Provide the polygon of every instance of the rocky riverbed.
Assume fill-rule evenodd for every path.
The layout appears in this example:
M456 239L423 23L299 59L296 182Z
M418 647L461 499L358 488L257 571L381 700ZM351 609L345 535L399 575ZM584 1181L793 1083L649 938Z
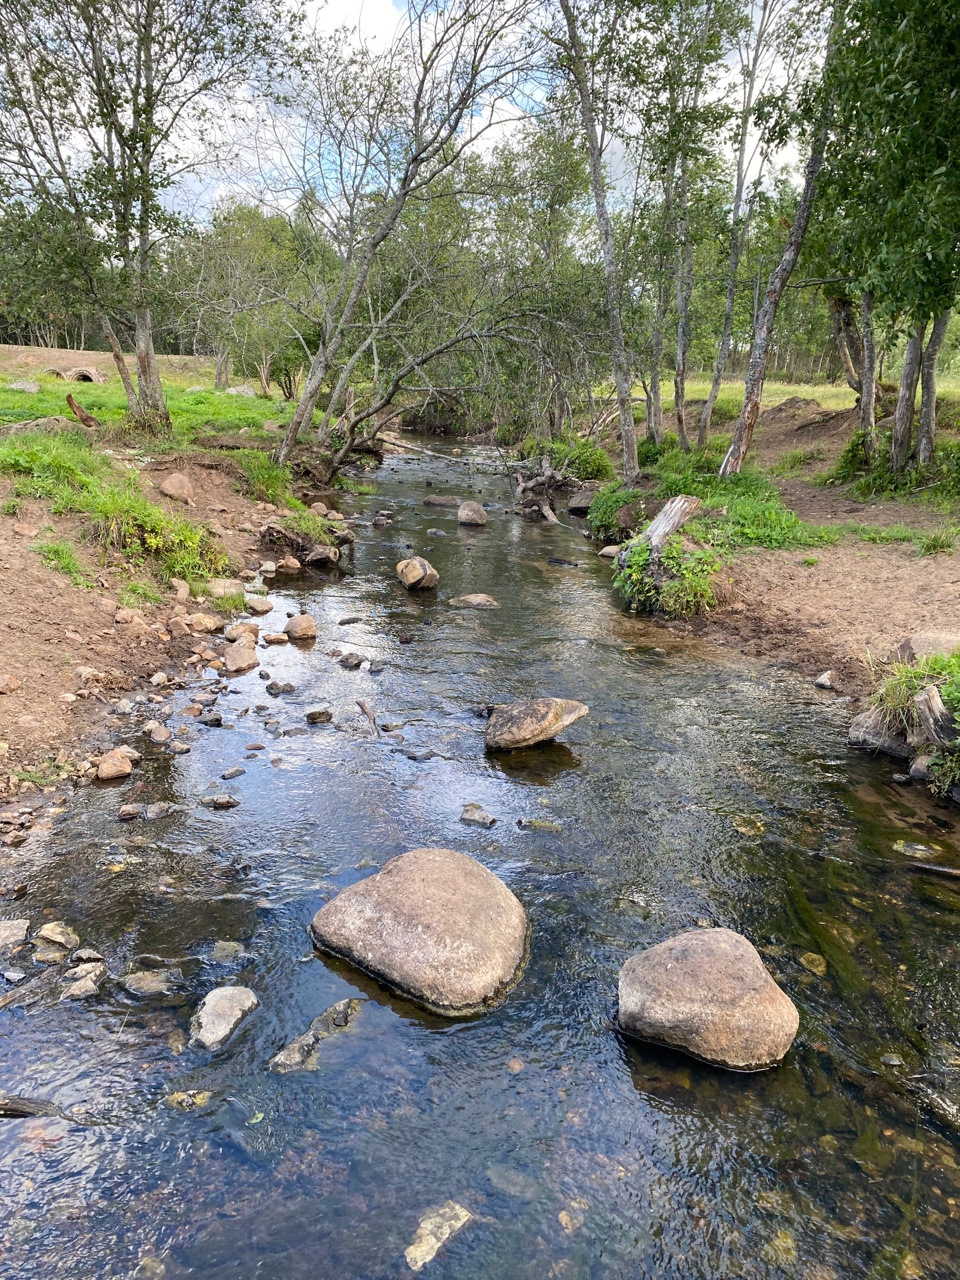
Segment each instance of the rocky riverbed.
M609 591L609 572L571 527L541 528L511 515L509 486L455 459L388 460L373 497L358 500L357 539L347 572L274 581L255 645L238 636L200 651L197 678L131 691L106 742L131 764L30 815L30 796L5 809L11 842L0 855L0 1016L0 1095L18 1100L0 1115L1 1261L11 1277L253 1277L257 1275L524 1277L706 1276L832 1278L953 1275L960 1194L957 940L960 894L923 864L960 867L955 816L844 745L849 710L809 683L622 615ZM526 915L530 944L515 984L479 1018L432 1014L342 958L315 950L307 926L338 895L412 849L458 850L494 874ZM713 927L743 934L800 1016L796 1040L780 1066L756 1075L735 1074L619 1033L617 980L627 959L668 939ZM558 740L512 751L488 750L489 706L551 695L590 710L567 719ZM408 592L395 566L419 555L438 573L435 587ZM228 643L252 652L258 664L231 676L209 667ZM487 525L458 522L464 500L482 504ZM311 618L317 638L292 638L291 619ZM480 594L499 607L460 607ZM787 1043L778 1023L771 1058Z

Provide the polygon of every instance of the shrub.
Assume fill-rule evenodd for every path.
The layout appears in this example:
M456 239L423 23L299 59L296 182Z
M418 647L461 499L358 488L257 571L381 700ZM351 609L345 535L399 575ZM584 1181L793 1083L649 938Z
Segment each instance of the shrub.
M337 522L333 522L307 510L301 510L280 518L278 523L291 532L315 544L333 545L335 541L334 532Z
M640 543L628 552L625 565L615 575L614 584L623 594L632 609L645 613L661 612L670 617L686 617L707 612L717 602L712 579L724 565L724 558L710 547L691 546L678 534L666 540L659 560L664 580L658 586L650 573L650 547L645 543Z
M648 496L644 491L624 488L618 482L604 486L596 495L592 501L587 514L587 523L593 534L603 542L618 540L622 537L622 531L616 523L616 514L624 506Z
M289 468L274 461L266 451L244 449L233 451L231 456L240 467L242 474L240 483L241 491L258 501L269 502L279 506L289 505L293 497L290 491L291 475Z
M559 470L566 466L566 474L580 481L597 480L612 480L616 474L612 461L604 449L590 440L577 437L561 437L544 442L528 435L521 443L518 453L522 459L548 454L554 469Z

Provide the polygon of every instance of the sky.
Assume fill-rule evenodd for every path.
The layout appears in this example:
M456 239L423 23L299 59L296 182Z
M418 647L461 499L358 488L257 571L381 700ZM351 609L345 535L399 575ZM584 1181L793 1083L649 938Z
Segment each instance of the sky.
M391 0L308 0L307 11L322 31L332 31L345 25L359 28L362 34L368 38L391 35L395 29L401 15L406 7L402 0L397 3Z

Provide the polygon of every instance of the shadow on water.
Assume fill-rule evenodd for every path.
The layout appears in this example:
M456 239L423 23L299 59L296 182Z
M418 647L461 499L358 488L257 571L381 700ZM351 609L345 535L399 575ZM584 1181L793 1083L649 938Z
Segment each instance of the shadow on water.
M106 957L112 978L96 1001L60 1003L56 984L41 977L37 1000L0 1009L0 1092L44 1099L107 1122L83 1126L55 1116L0 1121L0 1270L5 1277L389 1278L411 1274L403 1256L425 1211L454 1199L474 1216L427 1266L435 1280L716 1280L954 1277L960 1220L960 885L920 865L960 866L956 814L891 781L892 768L845 751L842 706L775 671L673 636L617 610L606 565L594 560L577 529L534 527L513 516L502 480L440 459L390 459L377 475L377 495L355 500L362 519L389 508L393 526L359 531L349 576L274 585L265 630L278 630L288 609L306 608L318 622L316 646L263 651L264 667L293 690L274 699L253 671L219 698L225 728L196 727L192 753L172 760L122 728L146 758L129 784L87 789L20 849L0 853L0 883L26 883L24 896L0 904L2 918L63 919ZM315 954L305 928L323 902L405 849L427 845L462 848L503 877L526 906L532 926L529 962L509 999L484 1017L454 1022L425 1014L342 962ZM741 1077L623 1037L614 1028L617 972L630 952L704 922L746 932L802 1013L798 1041L779 1070ZM506 756L488 756L476 707L542 693L582 699L592 710L556 744ZM206 1055L189 1044L189 1018L204 992L226 982L251 986L261 1005L222 1051ZM274 1075L268 1060L335 1001L364 1000L347 1027L323 1041L314 1071ZM415 548L440 571L440 588L421 599L402 592L393 566ZM134 969L173 964L180 974L168 996L134 997L116 980ZM474 497L490 504L485 530L459 530L454 509L423 506L427 493ZM173 803L171 815L152 823L118 824L117 807L130 799ZM500 609L466 613L449 599L477 590L494 595ZM479 803L498 820L489 830L460 823L464 804ZM382 661L383 671L341 668L332 650ZM223 813L199 803L220 790L241 802ZM358 699L396 736L373 738ZM329 708L333 725L305 723L315 707ZM29 949L1 966L33 970Z

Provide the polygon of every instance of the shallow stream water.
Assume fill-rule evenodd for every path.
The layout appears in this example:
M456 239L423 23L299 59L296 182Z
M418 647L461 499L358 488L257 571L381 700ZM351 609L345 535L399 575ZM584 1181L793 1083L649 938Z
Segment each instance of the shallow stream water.
M623 614L609 588L610 572L574 527L538 528L511 514L507 483L462 459L390 458L376 475L377 494L352 503L361 520L391 508L393 527L359 529L350 575L273 589L272 631L301 605L318 620L316 646L260 650L263 667L295 690L273 699L256 671L233 681L219 701L227 728L198 728L191 754L174 759L144 744L133 721L117 720L146 758L129 783L89 787L0 865L0 882L23 880L27 896L0 904L0 918L63 919L121 975L154 956L180 967L184 983L174 998L138 1001L110 982L97 1000L59 1003L56 989L31 1005L0 1010L0 1092L47 1099L82 1119L0 1119L0 1273L7 1277L379 1280L412 1274L403 1255L426 1211L453 1199L474 1217L424 1268L431 1280L613 1280L944 1278L960 1274L960 884L916 871L917 860L960 866L955 813L890 782L891 767L847 752L843 733L848 710L803 682ZM402 851L423 845L453 847L477 857L509 883L532 920L531 955L520 983L501 1007L481 1018L451 1022L422 1013L343 964L314 955L305 927L324 900ZM627 955L690 926L725 924L750 936L802 1013L798 1041L780 1069L745 1077L623 1039L614 1027L617 974ZM501 757L485 756L479 705L542 694L576 697L591 709L557 744ZM206 990L228 981L252 987L261 1005L222 1051L204 1054L186 1045L188 1019ZM267 1060L336 1000L364 1000L350 1026L323 1042L317 1071L274 1075ZM397 584L393 566L413 547L440 571L440 590L418 599ZM486 529L459 529L455 511L422 505L438 491L491 503ZM175 802L172 815L151 823L118 824L117 808L130 800ZM500 610L462 613L446 602L468 591L495 595ZM334 648L385 661L383 672L345 670L328 653ZM316 706L330 706L334 723L285 736ZM404 737L374 739L358 698ZM490 831L459 822L470 801L498 818ZM220 789L242 803L221 813L198 803ZM247 773L227 783L219 775L240 763ZM168 1099L196 1091L187 1112Z

